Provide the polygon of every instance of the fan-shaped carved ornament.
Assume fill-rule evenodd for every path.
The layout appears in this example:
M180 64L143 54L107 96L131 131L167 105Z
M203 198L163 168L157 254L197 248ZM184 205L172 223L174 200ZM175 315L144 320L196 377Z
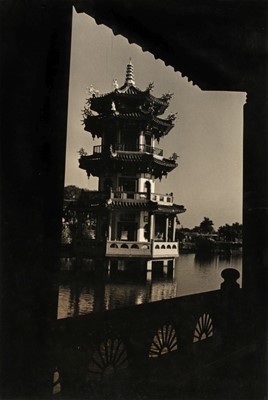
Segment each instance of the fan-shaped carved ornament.
M178 349L178 345L177 341L176 332L174 328L171 324L165 324L157 331L153 338L149 352L149 358L155 358L163 355L169 353Z
M101 380L106 376L110 375L117 372L117 371L128 367L128 359L126 350L124 344L120 338L109 338L100 344L96 351L93 353L92 357L88 366L88 378L91 380Z
M199 319L195 328L193 342L196 342L204 340L212 336L213 336L213 325L212 320L209 314L208 313L204 313Z

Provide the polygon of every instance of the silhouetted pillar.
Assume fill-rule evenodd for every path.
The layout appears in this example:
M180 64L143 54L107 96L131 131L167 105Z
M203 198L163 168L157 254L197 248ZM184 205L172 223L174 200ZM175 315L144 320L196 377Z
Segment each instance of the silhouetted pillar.
M268 140L267 97L267 88L264 81L259 80L252 85L253 87L247 94L247 101L244 107L244 213L243 217L244 221L243 244L243 287L251 297L252 306L255 311L262 313L266 308L264 302L260 302L260 296L266 293L265 286L267 275L267 232L268 210L268 160L267 156ZM256 300L258 303L258 310L256 310Z
M222 271L221 275L224 281L221 285L221 302L220 300L221 312L220 310L222 325L222 335L223 343L224 347L236 346L238 342L241 342L240 330L242 321L241 316L241 292L240 287L237 281L240 276L240 274L238 270L232 268L228 268Z
M267 64L259 60L258 65L248 78L248 84L247 101L244 107L244 183L243 226L243 271L242 284L245 301L243 311L245 321L249 322L245 332L249 343L254 343L257 348L255 364L252 368L259 383L262 387L256 387L256 393L259 392L258 396L265 398L267 377L267 368L265 356L267 349L267 291L268 245L267 241L268 225L268 159L267 155L268 145L268 126L267 111L268 107L267 88Z
M58 292L57 277L58 259L60 247L64 177L67 116L72 7L71 2L53 1L12 1L4 2L1 13L5 27L2 26L3 42L1 46L1 58L5 63L1 72L1 90L4 101L1 113L3 117L1 142L1 179L1 283L1 330L1 398L38 399L43 398L48 399L52 390L52 373L54 366L53 334L57 315L57 298Z

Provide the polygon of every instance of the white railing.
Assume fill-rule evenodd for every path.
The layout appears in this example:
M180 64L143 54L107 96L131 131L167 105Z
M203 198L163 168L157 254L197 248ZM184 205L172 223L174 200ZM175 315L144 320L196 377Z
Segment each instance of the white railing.
M152 256L153 258L158 257L178 257L179 253L179 245L177 241L175 242L169 242L153 241L152 244Z
M93 147L93 152L94 154L98 154L106 152L112 150L112 151L133 152L138 152L149 153L158 156L163 157L163 150L155 147L144 144L134 145L133 144L115 143L116 144L108 145L98 145Z
M117 191L113 191L111 194L111 198L118 199L126 199L143 200L147 199L147 193L145 192L139 192ZM163 194L151 193L150 196L150 200L153 201L160 203L158 204L173 205L173 196L172 194L168 194L164 195Z
M111 198L118 199L123 199L123 200L127 199L142 200L146 200L147 196L146 192L127 192L119 191L115 191L111 193Z
M167 203L171 205L173 204L173 194L169 194L163 195L164 194L151 193L150 199L151 201L155 201L159 203L160 204L165 204Z
M159 258L166 257L178 257L179 253L179 247L178 242L164 242L158 241L146 242L124 241L107 241L106 248L106 256L129 256L146 257L150 257L154 258L159 257Z
M106 248L106 256L124 256L128 257L129 256L133 257L137 256L138 257L151 256L151 244L150 242L146 242L124 241L107 241Z

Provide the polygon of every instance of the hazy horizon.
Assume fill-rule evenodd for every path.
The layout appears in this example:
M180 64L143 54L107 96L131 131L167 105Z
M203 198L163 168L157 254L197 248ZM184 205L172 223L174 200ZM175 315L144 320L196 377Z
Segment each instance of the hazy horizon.
M155 59L152 54L145 52L137 45L131 44L121 36L114 36L109 28L97 25L92 18L84 14L77 14L74 10L70 76L65 185L75 185L82 188L97 189L97 178L87 178L86 172L78 167L78 150L83 147L88 154L92 154L92 146L100 143L100 139L94 141L89 133L84 130L81 122L83 110L87 96L87 88L91 85L102 93L113 91L113 79L117 79L120 86L124 83L126 66L131 56L134 67L136 86L144 90L150 82L154 82L153 94L158 97L167 92L174 93L166 114L178 112L175 126L166 137L161 140L158 147L164 149L164 156L167 158L175 152L179 155L177 168L161 181L157 183L156 191L163 193L174 193L176 203L184 205L187 211L178 217L184 227L193 227L200 224L205 216L213 220L215 229L227 223L242 222L242 167L243 133L243 106L245 102L245 93L202 91L184 78L171 67L166 67L163 61Z

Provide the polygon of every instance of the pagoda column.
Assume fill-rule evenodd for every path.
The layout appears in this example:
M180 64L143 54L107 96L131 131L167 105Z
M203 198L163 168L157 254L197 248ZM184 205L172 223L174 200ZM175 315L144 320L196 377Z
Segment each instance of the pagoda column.
M108 224L108 241L111 241L112 231L112 214L110 211L109 215Z
M153 240L154 236L154 231L155 227L154 224L155 226L154 219L154 214L151 214L150 217L150 240Z
M173 223L173 238L172 236L173 243L175 241L176 237L176 216L174 216Z
M146 281L147 281L151 282L152 280L152 274L153 262L152 260L148 260L146 263Z
M121 143L121 130L119 129L118 128L116 136L116 140L118 144Z
M145 138L144 133L142 130L139 136L139 144L138 142L139 147L139 151L143 151L145 150L144 146L145 148Z
M111 241L116 240L116 220L113 212L111 212L110 217L110 224L109 228L111 229Z
M169 219L167 215L166 217L166 222L165 237L165 241L168 241L168 231Z

